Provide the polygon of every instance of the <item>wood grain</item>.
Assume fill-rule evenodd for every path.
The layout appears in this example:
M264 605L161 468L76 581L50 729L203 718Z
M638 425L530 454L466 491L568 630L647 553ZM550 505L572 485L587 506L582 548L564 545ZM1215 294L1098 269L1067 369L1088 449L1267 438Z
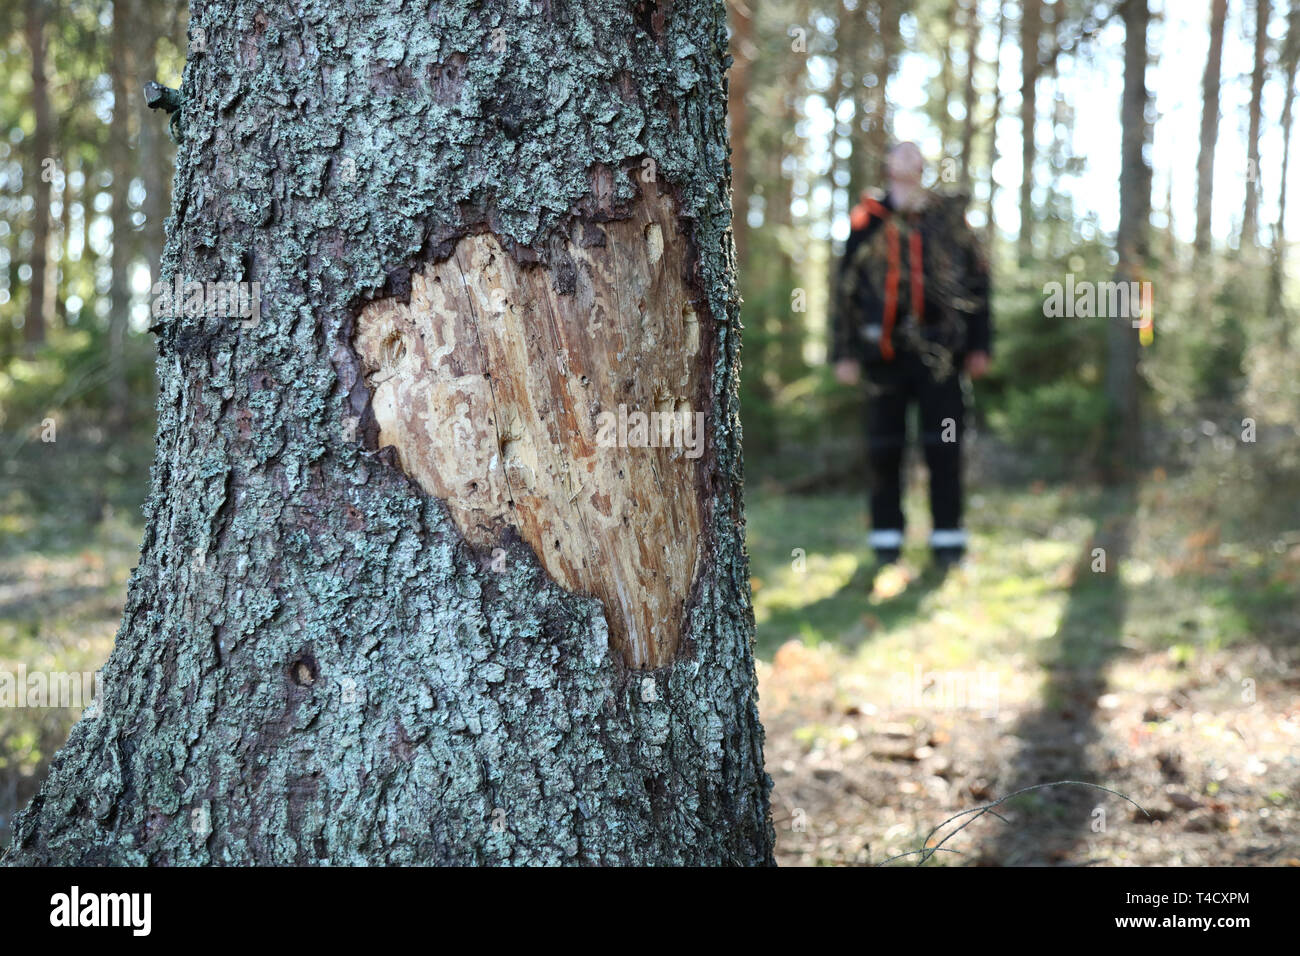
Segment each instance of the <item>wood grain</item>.
M355 346L363 365L382 446L393 445L403 469L429 493L443 500L466 539L480 549L492 548L506 525L515 526L552 577L568 590L596 597L605 609L611 640L630 667L653 668L672 660L680 642L686 605L698 563L706 497L700 447L683 447L690 435L677 434L678 447L608 447L609 429L600 429L601 413L670 412L695 418L707 359L701 348L701 326L685 279L689 252L670 199L650 186L625 218L606 222L578 221L549 259L565 267L519 266L488 232L462 238L449 258L412 275L409 306L392 297L371 303L358 316Z

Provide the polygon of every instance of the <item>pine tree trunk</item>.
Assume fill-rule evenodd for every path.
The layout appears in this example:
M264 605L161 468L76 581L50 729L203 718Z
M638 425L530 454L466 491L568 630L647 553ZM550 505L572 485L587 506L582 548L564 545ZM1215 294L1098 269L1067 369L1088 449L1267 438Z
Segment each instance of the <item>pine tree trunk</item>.
M69 324L69 314L67 305L71 284L70 253L72 229L72 214L73 192L71 175L73 170L70 164L65 166L60 193L60 219L58 231L57 246L60 250L59 265L54 295L57 301L56 315L60 324L66 329ZM61 155L68 156L70 151L61 147Z
M944 14L943 35L939 52L939 86L938 123L940 138L940 152L943 157L950 156L954 139L953 120L950 109L955 90L953 51L958 31L958 14L959 0L950 0L945 5Z
M827 184L830 195L830 218L832 223L842 208L847 211L857 200L839 185L841 171L847 174L846 165L837 154L841 140L839 114L845 99L845 87L849 86L848 97L854 98L853 88L861 82L853 68L854 41L857 35L856 22L861 16L861 9L850 9L843 0L839 0L836 10L836 42L834 71L827 97L827 104L832 116L827 145ZM832 235L828 243L827 289L834 289L842 252L842 244L836 242ZM842 192L846 201L842 206L840 199Z
M1284 349L1289 347L1288 317L1283 299L1283 282L1286 272L1286 230L1288 176L1297 72L1300 61L1300 1L1292 0L1288 13L1286 34L1280 64L1285 82L1283 106L1280 122L1283 139L1277 199L1278 213L1273 236L1273 255L1270 269L1268 313L1276 323L1278 331L1278 343Z
M28 287L29 295L24 320L24 341L29 347L44 343L47 323L53 305L48 298L48 285L51 191L53 172L46 162L57 158L51 155L53 144L53 119L50 105L46 59L45 31L49 12L46 0L27 0L25 26L26 40L31 60L32 101L35 123L31 153L32 159L25 173L34 177L34 203L32 229L31 275Z
M1240 246L1242 250L1258 248L1258 225L1260 156L1259 143L1262 121L1262 97L1265 78L1268 41L1267 30L1271 9L1270 0L1255 0L1254 56L1248 117L1246 195L1243 217Z
M81 864L771 864L773 838L756 705L736 397L738 322L731 252L725 124L725 12L722 0L523 6L448 0L418 13L395 0L341 0L292 11L243 0L200 0L191 15L207 42L185 69L182 141L164 279L260 282L260 318L158 317L159 432L145 538L98 710L77 724L34 802L16 818L9 862ZM703 413L707 440L702 447L604 447L597 421L620 406Z
M138 140L138 166L146 187L141 209L146 219L141 233L140 252L155 278L165 238L164 225L170 181L171 162L166 128L161 122L140 122ZM131 56L134 68L133 74L137 87L155 78L157 63L156 53L160 31L158 4L153 0L132 0L131 13L133 20Z
M859 16L862 37L854 44L862 54L862 65L855 83L855 117L852 135L849 194L855 204L863 189L883 185L885 155L889 146L889 127L891 116L888 86L895 68L900 44L900 19L902 11L899 0L877 0L872 6L875 12L875 37L867 23ZM870 87L864 85L863 79L869 73L875 81Z
M770 329L773 335L764 371L770 373L782 384L792 381L805 371L803 360L803 340L805 312L794 310L793 294L799 282L799 271L792 252L796 242L793 208L795 196L793 175L785 175L782 159L792 155L797 163L801 162L804 145L802 138L796 137L789 145L774 156L776 180L780 185L774 208L769 208L770 222L782 239L779 244L779 268L777 272L779 299L773 300L774 312ZM805 103L808 86L807 52L790 55L787 59L783 80L785 113L781 129L794 132L805 115ZM809 0L797 0L796 11L799 23L807 25L811 33L812 18Z
M969 192L971 188L972 149L976 124L975 117L977 102L976 77L980 62L978 48L982 25L979 15L979 0L967 0L965 14L967 62L963 90L964 115L962 124L959 171L959 181L963 190Z
M995 172L999 157L999 150L997 144L997 131L1002 112L1001 75L1001 53L1006 37L1007 19L1004 0L998 0L998 38L993 61L993 83L994 97L989 123L989 157L988 161L989 185L985 234L985 245L991 252L997 239L997 227L994 207L998 190L998 183Z
M1036 102L1037 84L1040 72L1039 46L1042 29L1042 0L1025 0L1022 8L1020 37L1022 57L1022 78L1020 115L1022 134L1022 178L1019 195L1020 223L1017 248L1019 260L1023 266L1032 259L1035 216L1033 202L1034 171L1036 163Z
M113 182L112 201L112 234L109 327L108 331L110 420L115 430L125 429L129 423L129 399L125 353L130 317L130 267L135 240L129 205L130 184L134 165L130 145L130 120L135 99L129 91L131 74L128 47L131 25L130 0L114 0L110 45L113 103L109 134L109 151Z
M1228 0L1211 0L1209 46L1203 80L1202 113L1197 171L1197 218L1194 248L1198 260L1203 260L1210 250L1212 239L1211 225L1212 220L1213 176L1220 112L1220 80L1224 32Z
M744 276L748 262L749 242L748 210L751 188L749 168L749 113L748 98L753 60L757 52L754 39L754 11L747 0L733 0L729 5L732 34L730 47L733 63L729 72L728 105L730 124L733 223L738 271Z
M1145 81L1148 56L1147 38L1150 15L1147 0L1126 0L1122 14L1125 26L1125 60L1121 118L1121 138L1120 219L1117 234L1118 263L1116 281L1135 282L1142 280L1148 251L1151 198L1151 171L1142 154L1151 135L1146 115L1148 96ZM1131 476L1138 465L1141 448L1138 361L1140 339L1130 316L1111 316L1108 321L1108 356L1106 384L1109 409L1108 456L1105 475L1109 481L1121 481Z

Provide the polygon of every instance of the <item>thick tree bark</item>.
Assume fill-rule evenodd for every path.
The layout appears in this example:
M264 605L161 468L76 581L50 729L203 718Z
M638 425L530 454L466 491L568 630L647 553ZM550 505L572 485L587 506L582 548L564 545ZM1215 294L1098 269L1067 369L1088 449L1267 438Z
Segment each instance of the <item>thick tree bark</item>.
M47 278L51 217L51 189L52 171L46 162L57 158L50 155L53 145L53 120L49 97L45 36L48 13L47 0L27 0L25 27L26 40L31 60L32 99L35 123L31 154L32 160L25 172L35 178L29 292L23 327L24 339L29 347L44 342L48 320L52 311Z
M1214 164L1220 115L1220 79L1224 33L1227 10L1227 0L1211 0L1209 44L1202 88L1202 112L1197 170L1196 229L1194 247L1197 259L1202 261L1210 251L1212 239L1212 209Z
M413 12L397 0L323 3L290 11L245 0L200 0L191 14L207 45L188 62L166 279L260 282L260 321L189 315L158 318L159 429L144 543L97 714L78 723L35 801L17 818L9 863L402 863L771 864L773 840L755 694L736 397L738 306L731 261L725 110L725 11L721 0L517 6L451 0ZM699 459L667 448L598 447L597 415L628 408L703 411L707 438ZM636 597L653 592L659 616L646 627Z
M1121 117L1121 141L1120 218L1117 237L1118 263L1116 281L1137 282L1143 277L1148 251L1151 198L1151 171L1143 156L1144 146L1149 142L1150 126L1145 115L1149 96L1145 83L1148 55L1147 38L1150 16L1147 0L1126 0L1122 14L1125 26L1125 59ZM1105 477L1114 482L1130 477L1137 465L1141 449L1138 359L1139 337L1131 316L1111 316L1108 323L1108 357L1106 382L1109 411L1108 455Z
M1268 45L1267 29L1271 10L1270 0L1255 0L1254 55L1248 116L1247 159L1248 167L1240 246L1242 250L1251 249L1258 247L1258 225L1260 156L1259 145L1262 121L1262 97L1267 65L1266 61Z

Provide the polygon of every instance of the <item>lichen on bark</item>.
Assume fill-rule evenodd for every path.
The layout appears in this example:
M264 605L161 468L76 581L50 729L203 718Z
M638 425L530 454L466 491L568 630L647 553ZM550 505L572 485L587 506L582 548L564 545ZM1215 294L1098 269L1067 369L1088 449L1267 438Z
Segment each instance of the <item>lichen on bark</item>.
M290 9L195 0L191 19L207 39L184 71L185 118L162 279L260 282L261 319L255 328L204 315L160 319L157 447L140 558L96 713L76 725L34 802L16 818L9 864L771 863L772 836L754 684L735 384L739 330L731 248L724 112L725 15L717 0L506 4L307 1ZM367 391L351 336L365 303L408 291L410 270L448 256L461 236L489 231L517 261L563 272L554 238L576 218L620 215L646 171L673 194L693 252L689 279L698 297L710 405L706 545L678 657L656 671L630 671L612 651L600 603L558 588L523 542L506 533L500 562L467 545L444 508L364 440Z

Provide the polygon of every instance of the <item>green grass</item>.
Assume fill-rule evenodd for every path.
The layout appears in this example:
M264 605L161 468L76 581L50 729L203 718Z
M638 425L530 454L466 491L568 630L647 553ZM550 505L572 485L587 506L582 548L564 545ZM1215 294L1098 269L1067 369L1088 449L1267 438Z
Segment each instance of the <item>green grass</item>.
M118 516L90 528L75 521L75 516L13 511L5 515L0 540L0 671L12 674L44 672L84 673L97 671L109 655L118 625L130 571L138 556L141 525ZM11 815L31 798L48 762L66 737L82 710L69 707L0 707L0 845L7 843Z
M1274 543L1292 533L1277 525L1267 502L1239 492L1223 494L1218 476L1204 469L1175 477L1159 474L1132 492L1068 486L983 488L973 493L968 508L971 564L944 579L925 571L928 524L923 483L914 479L908 495L908 534L903 560L916 576L902 593L885 598L871 592L873 563L866 541L865 496L779 497L752 487L748 494L748 539L757 626L757 654L767 661L788 640L826 647L870 673L918 662L928 667L971 667L990 662L1012 674L1027 665L1097 672L1118 652L1169 651L1172 666L1185 666L1199 655L1244 641L1293 643L1300 629L1294 599L1300 577L1300 547L1279 554ZM1105 571L1094 571L1095 548L1105 548Z

